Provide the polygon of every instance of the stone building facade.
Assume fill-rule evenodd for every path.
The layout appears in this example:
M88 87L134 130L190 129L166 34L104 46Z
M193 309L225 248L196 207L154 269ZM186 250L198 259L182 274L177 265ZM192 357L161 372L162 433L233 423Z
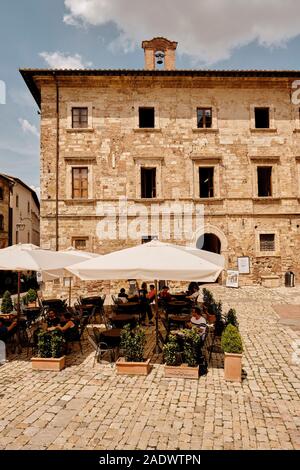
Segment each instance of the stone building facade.
M0 236L2 248L13 244L22 243L30 243L39 246L40 242L40 204L36 192L28 186L20 179L9 175L0 174ZM1 225L1 214L3 217L3 224ZM3 230L1 230L1 226L3 226Z
M300 119L297 87L300 71L257 71L175 70L175 52L177 44L162 38L143 42L146 67L142 70L45 70L25 69L20 72L41 109L41 247L62 250L71 245L94 252L104 253L142 242L142 238L157 236L162 239L189 244L222 253L226 261L226 269L236 270L239 257L250 260L250 273L240 275L240 284L282 285L286 271L293 271L300 281L300 263L298 255L300 248ZM175 237L173 224L176 217L172 216L171 233L156 224L164 215L156 215L154 226L147 226L141 221L153 204L161 209L175 203L181 207L192 208L192 226L188 231L188 239ZM120 230L121 239L115 236L113 216L120 203L123 197L132 212L127 222L137 226L138 234L135 240L131 239L123 224ZM195 218L195 210L201 204L204 208L204 223ZM103 233L104 217L109 213L107 228L111 228L110 240ZM117 233L121 219L117 218ZM134 212L139 207L142 213Z

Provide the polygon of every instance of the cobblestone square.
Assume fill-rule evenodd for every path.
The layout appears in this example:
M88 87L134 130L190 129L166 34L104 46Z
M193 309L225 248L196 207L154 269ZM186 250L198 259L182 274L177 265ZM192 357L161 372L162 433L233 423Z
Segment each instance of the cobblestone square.
M84 343L84 356L77 352L68 357L68 367L60 373L33 371L27 353L9 358L9 362L0 367L0 449L119 449L123 450L144 449L174 450L207 449L300 449L300 434L299 328L282 323L273 306L300 305L300 288L287 288L267 289L260 287L247 287L234 290L215 285L210 288L218 300L222 300L225 313L231 306L237 310L244 347L243 365L244 377L242 384L224 382L222 365L214 352L207 375L198 380L168 379L164 377L164 365L155 363L151 372L147 377L130 376L117 376L114 365L102 363L93 365L94 354L88 342Z

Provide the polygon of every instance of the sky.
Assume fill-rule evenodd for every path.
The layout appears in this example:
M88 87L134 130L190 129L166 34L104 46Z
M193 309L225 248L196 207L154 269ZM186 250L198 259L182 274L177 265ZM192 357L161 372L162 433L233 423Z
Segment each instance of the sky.
M39 131L40 119L37 106L19 73L18 68L143 68L143 52L140 41L157 36L163 36L178 42L177 68L252 69L300 69L299 59L300 45L300 0L184 0L91 0L0 0L0 171L20 178L39 192Z

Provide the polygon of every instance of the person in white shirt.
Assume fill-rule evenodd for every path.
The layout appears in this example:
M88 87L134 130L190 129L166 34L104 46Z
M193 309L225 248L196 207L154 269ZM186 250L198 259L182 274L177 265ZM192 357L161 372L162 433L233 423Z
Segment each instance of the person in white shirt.
M200 307L195 306L192 310L192 316L190 322L190 326L193 327L197 327L202 339L206 338L205 337L206 332L207 328L207 322L204 316L202 311Z

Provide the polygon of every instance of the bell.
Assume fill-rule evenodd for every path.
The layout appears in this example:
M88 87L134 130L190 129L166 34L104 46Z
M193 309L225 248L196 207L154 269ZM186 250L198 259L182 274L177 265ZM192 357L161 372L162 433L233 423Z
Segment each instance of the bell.
M156 62L158 65L162 65L164 63L164 59L165 55L164 52L160 51L159 51L155 53L156 61Z
M163 64L163 62L162 58L160 58L157 60L157 64L159 65Z

